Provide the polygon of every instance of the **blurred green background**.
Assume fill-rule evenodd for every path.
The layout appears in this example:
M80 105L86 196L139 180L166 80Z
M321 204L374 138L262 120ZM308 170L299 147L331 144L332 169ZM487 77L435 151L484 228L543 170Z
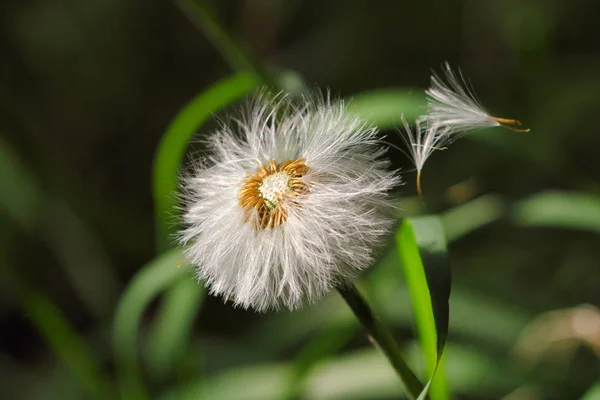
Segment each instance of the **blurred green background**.
M185 269L175 269L181 258L175 252L157 257L151 175L155 151L171 120L190 99L234 72L194 18L186 17L180 2L127 0L5 1L0 14L0 285L0 397L7 399L159 398L222 399L391 399L402 396L402 388L383 357L371 346L336 293L324 302L298 312L261 315L235 308L205 294ZM530 134L498 129L476 132L433 156L423 171L424 207L416 198L410 161L396 149L389 152L395 167L402 168L407 184L400 189L404 214L439 213L446 229L453 272L449 341L445 358L445 370L454 398L519 400L600 398L600 132L600 34L597 29L600 3L588 1L526 0L365 1L232 0L208 2L233 38L261 65L286 77L292 86L302 81L351 99L359 112L372 116L392 144L401 144L394 123L421 110L430 72L446 61L463 71L492 115L522 119ZM421 366L408 299L392 248L365 277L368 296L392 326L414 365ZM193 139L198 143L215 125L209 120ZM139 270L137 278L121 301L122 292Z

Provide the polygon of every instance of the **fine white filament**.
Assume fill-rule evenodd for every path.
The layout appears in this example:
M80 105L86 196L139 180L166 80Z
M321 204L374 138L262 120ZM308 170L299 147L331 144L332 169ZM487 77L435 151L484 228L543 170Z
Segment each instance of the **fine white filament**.
M460 70L456 73L451 69L448 63L444 63L444 70L445 79L434 73L431 77L431 87L425 92L428 98L428 114L422 118L427 121L442 127L450 128L447 135L466 132L475 129L500 126L500 123L487 112L465 80Z
M268 101L265 95L259 95L251 103L246 113L228 125L223 125L209 140L209 155L197 165L194 174L184 179L185 227L180 236L187 260L195 266L198 279L206 283L211 293L232 301L236 305L261 311L298 308L322 297L335 288L350 282L373 262L374 250L393 225L393 205L387 193L400 182L399 174L388 171L388 161L382 158L386 151L377 135L377 130L346 110L342 102L307 96L295 101L284 94ZM278 164L299 159L303 160L309 171L302 178L308 189L305 193L292 199L281 197L279 201L286 201L287 219L278 226L262 228L251 222L240 202L239 193L245 178L273 160Z
M519 132L526 132L530 130L518 128L521 124L518 120L494 117L489 115L463 77L460 70L456 74L446 62L444 68L444 79L434 73L431 77L431 87L425 91L428 101L427 114L417 119L415 129L411 128L403 118L403 124L402 137L406 142L409 154L417 168L417 190L422 201L423 197L421 187L421 172L427 159L436 150L443 149L456 139L474 129L486 128L500 126Z

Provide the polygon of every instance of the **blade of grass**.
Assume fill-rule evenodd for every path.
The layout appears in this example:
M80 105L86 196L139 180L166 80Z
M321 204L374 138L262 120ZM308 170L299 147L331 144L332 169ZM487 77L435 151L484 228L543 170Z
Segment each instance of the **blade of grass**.
M6 213L17 226L29 235L42 239L54 254L81 303L94 318L104 320L111 314L121 286L114 270L101 243L65 201L45 191L29 168L7 142L0 140L0 188L0 212ZM81 268L82 263L87 268Z
M442 364L442 358L447 337L449 320L450 270L447 258L446 241L442 224L438 218L433 216L405 218L397 234L397 242L404 273L410 296L420 340L426 357L428 373L431 377L424 390L418 400L426 398L428 387L432 400L444 400L449 399L448 389Z
M194 98L177 114L165 132L156 154L153 169L153 189L156 217L157 247L160 252L169 248L169 239L175 232L178 224L174 215L176 204L177 183L179 168L189 141L199 128L214 114L232 102L244 96L256 88L259 82L253 74L240 74L222 80ZM154 327L150 332L150 341L149 356L155 377L166 375L189 339L193 320L200 308L201 288L194 282L184 280L169 289L164 302L159 310ZM166 344L160 343L168 339Z
M174 232L176 218L173 214L176 203L177 182L179 169L187 146L192 137L207 119L227 105L249 93L256 88L259 83L252 74L239 74L219 81L205 91L194 98L185 106L181 110L171 122L164 134L155 156L153 168L153 192L156 216L157 246L160 252L170 247L169 238Z
M514 222L523 226L555 227L560 228L575 229L593 232L600 233L600 196L583 193L569 192L543 192L516 203L511 210L511 216Z
M597 383L591 387L584 395L580 400L600 400L600 383Z
M155 297L174 283L182 276L189 273L189 269L182 267L176 268L181 261L181 254L177 251L169 251L143 266L133 278L123 294L117 308L113 328L114 353L116 364L121 397L125 399L145 399L150 398L144 385L138 357L139 341L139 331L143 313L146 308Z
M154 377L160 379L167 375L185 355L185 350L190 338L194 320L200 310L205 293L204 286L188 276L183 276L174 286L175 290L170 290L166 293L161 310L154 322L153 327L149 332L147 356L147 364Z
M506 205L498 195L488 194L464 203L446 211L439 216L443 224L447 241L451 242L460 238L465 235L500 219L505 213Z
M382 88L355 94L349 100L350 108L362 118L370 121L381 129L392 129L402 125L401 118L402 114L410 122L426 111L424 107L426 103L424 93L422 89L405 88Z
M198 29L200 29L219 51L223 57L234 71L241 72L248 72L261 79L267 84L267 76L262 69L241 47L229 34L221 25L215 15L215 11L205 2L201 0L176 0L175 3L180 10Z
M91 398L100 399L116 399L114 389L101 367L99 362L83 339L75 331L58 308L44 295L32 289L24 289L19 297L20 302L29 319L46 340L50 347L67 367L78 382L89 394Z

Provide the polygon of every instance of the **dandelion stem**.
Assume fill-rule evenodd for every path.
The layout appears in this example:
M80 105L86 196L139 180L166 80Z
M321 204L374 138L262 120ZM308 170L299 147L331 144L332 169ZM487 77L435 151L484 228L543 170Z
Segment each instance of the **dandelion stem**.
M424 203L424 198L421 185L421 172L420 168L417 172L416 180L416 184L418 193L421 203Z
M416 399L422 391L424 387L402 357L399 346L391 333L381 322L376 316L366 300L355 285L337 289L367 332L372 343L383 352L406 387L409 398Z

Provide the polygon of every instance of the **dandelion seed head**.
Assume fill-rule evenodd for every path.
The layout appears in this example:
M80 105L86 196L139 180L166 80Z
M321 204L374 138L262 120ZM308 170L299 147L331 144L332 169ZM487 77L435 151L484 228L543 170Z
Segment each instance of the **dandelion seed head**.
M428 98L428 114L424 117L425 121L433 121L440 126L450 128L456 133L464 133L474 129L499 126L501 124L489 114L477 98L473 90L464 78L460 70L454 72L450 67L448 63L444 63L444 78L434 73L431 77L431 87L425 91Z
M226 123L209 138L209 151L206 157L182 183L184 210L183 221L185 226L179 236L185 255L194 266L198 278L206 283L211 293L233 301L235 305L260 311L298 308L323 297L336 287L352 282L359 273L371 265L377 248L393 226L393 201L387 193L400 182L398 173L388 170L388 161L383 157L386 150L375 128L348 111L342 102L320 97L306 96L298 100L282 94L268 100L265 95L259 95L251 102L243 115Z
M412 159L417 169L417 189L422 201L421 181L421 171L426 161L435 150L445 149L445 146L474 129L502 126L517 132L526 132L530 130L520 128L521 123L517 120L490 116L478 99L470 86L464 78L459 69L456 74L446 62L444 68L444 79L434 73L431 77L431 86L426 91L428 102L428 113L417 119L414 130L403 120L402 137L407 146L409 155Z

